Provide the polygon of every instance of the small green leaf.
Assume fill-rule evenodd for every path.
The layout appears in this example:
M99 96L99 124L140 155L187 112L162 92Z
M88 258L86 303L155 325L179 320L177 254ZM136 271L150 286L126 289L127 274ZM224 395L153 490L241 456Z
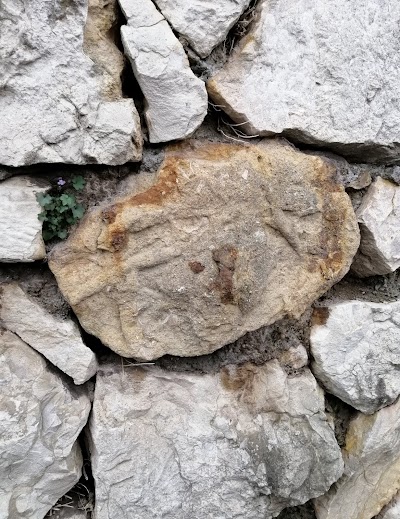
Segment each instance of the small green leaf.
M54 232L53 232L50 230L43 230L43 238L46 242L47 241L51 239L55 236Z
M81 219L82 218L84 213L84 209L83 205L79 204L72 208L72 212L73 216L77 219Z
M80 175L76 176L73 176L72 179L72 185L75 190L80 191L84 188L85 184L85 182L84 178Z
M67 234L67 230L63 229L63 230L58 231L57 235L60 239L64 239L66 238L68 233Z
M39 221L43 222L47 221L47 213L45 211L41 211L43 212L39 213L38 217Z
M47 206L51 203L53 199L51 195L42 193L38 193L36 196L38 202L41 207L45 207Z
M59 198L62 204L63 205L68 207L71 208L76 205L76 200L74 196L75 195L72 195L64 193Z

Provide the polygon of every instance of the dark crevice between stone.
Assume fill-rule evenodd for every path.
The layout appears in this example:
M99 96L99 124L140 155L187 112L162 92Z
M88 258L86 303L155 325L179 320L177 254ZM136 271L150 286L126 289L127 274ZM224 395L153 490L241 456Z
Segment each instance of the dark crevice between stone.
M146 106L145 98L135 77L129 60L125 54L121 38L121 32L120 30L122 26L127 25L127 21L119 5L118 6L118 30L115 31L115 44L124 56L124 66L121 77L123 97L133 99L141 121L141 128L145 143L148 142L148 132L147 125L144 113Z
M167 355L155 361L156 365L166 370L173 371L187 371L205 373L215 373L228 365L240 365L249 362L260 365L278 357L285 351L300 344L307 348L309 343L309 328L310 310L298 320L286 318L273 324L248 333L236 341L221 348L210 354L194 357L178 357Z
M276 519L316 519L316 515L312 501L308 501L308 502L302 505L295 507L291 507L284 509L281 513Z
M60 519L69 519L71 510L78 511L85 511L87 519L91 519L93 515L95 495L95 485L91 467L90 456L86 443L84 429L77 440L81 449L83 461L82 475L78 483L62 497L58 501L47 514L45 518Z
M333 418L334 426L334 432L337 442L340 447L344 447L346 438L346 434L352 418L356 416L357 411L352 407L333 395L325 392L325 411Z

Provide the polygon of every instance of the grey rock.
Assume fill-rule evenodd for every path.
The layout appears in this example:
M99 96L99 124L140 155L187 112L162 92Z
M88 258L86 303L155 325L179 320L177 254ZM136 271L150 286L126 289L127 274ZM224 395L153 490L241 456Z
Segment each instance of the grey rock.
M128 25L121 28L122 41L127 55L131 63L134 74L146 99L145 117L147 122L150 142L154 143L186 138L192 134L201 124L207 112L208 104L207 92L204 82L195 76L190 67L188 59L182 46L173 33L168 23L150 0L119 0L122 9L128 21Z
M313 373L328 391L355 408L365 413L371 414L395 401L400 394L399 368L400 364L400 302L383 304L360 301L347 301L316 309L314 315L315 323L312 327L310 339L311 350L314 360L312 364Z
M43 519L48 510L80 479L82 464L82 456L76 439L86 422L90 411L90 402L84 390L73 386L49 369L43 357L10 332L2 330L0 334L0 374L1 396L0 445L0 517L6 519Z
M140 160L142 141L139 118L132 99L123 99L121 90L118 96L110 91L110 74L119 74L120 70L111 70L94 63L83 51L85 25L88 12L88 0L69 2L51 2L44 0L26 3L12 0L4 0L0 6L0 111L1 115L0 138L0 164L17 166L48 162L81 164L94 163L117 164ZM110 26L105 22L103 33L99 30L96 39L101 42ZM100 25L91 19L91 25Z
M72 320L68 319L63 320L52 315L31 298L15 283L0 284L0 321L4 327L17 335L26 343L40 353L61 370L72 378L76 384L82 384L95 375L98 367L95 354L83 343L78 327Z
M144 519L186 519L191 516L200 519L254 519L275 517L284 507L303 503L312 497L324 493L342 473L343 466L340 451L325 415L323 393L309 370L297 377L289 378L276 360L259 367L249 364L239 367L230 366L215 374L201 374L168 372L155 367L121 367L119 362L107 365L99 372L90 427L90 446L96 489L95 519L129 519L133 517Z
M257 145L213 143L194 141L174 146L167 150L163 164L157 175L135 175L126 196L114 198L112 203L95 208L86 215L73 235L53 249L48 263L57 279L60 289L86 330L122 356L151 360L168 353L185 357L210 353L250 331L272 323L287 315L299 317L311 303L340 279L348 270L359 243L358 227L348 196L335 180L335 170L320 158L306 155L288 145L273 141L263 141Z
M45 247L42 236L42 224L38 219L41 208L36 198L37 194L45 192L50 186L45 183L39 183L32 178L24 177L16 177L0 182L0 262L30 262L44 258L46 254Z
M356 212L360 224L361 238L360 249L353 262L352 269L358 276L363 277L374 275L383 275L397 270L400 266L400 186L378 177L368 190Z
M185 37L194 50L202 57L208 56L216 45L222 42L226 37L229 31L249 4L251 0L221 0L217 3L212 0L154 0L159 9L175 30Z
M395 0L360 0L356 3L345 0L261 0L255 20L248 34L244 37L226 65L208 83L209 93L214 102L225 110L235 122L241 124L237 128L251 135L269 136L283 133L288 137L304 143L327 147L354 160L366 162L400 163L400 132L398 122L400 115L400 96L398 86L400 79L400 42L398 36L398 27L400 20L400 4Z
M351 421L346 437L346 442L343 452L345 467L343 476L331 488L327 494L316 499L314 503L318 519L370 519L380 512L383 507L397 494L400 484L399 478L400 470L400 400L394 404L384 408L373 415L365 415L360 413Z

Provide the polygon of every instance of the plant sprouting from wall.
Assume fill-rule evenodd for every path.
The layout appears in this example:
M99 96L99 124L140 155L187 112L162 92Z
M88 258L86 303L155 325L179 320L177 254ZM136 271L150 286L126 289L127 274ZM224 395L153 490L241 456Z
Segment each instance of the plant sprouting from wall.
M84 177L80 176L72 176L70 180L66 180L59 178L56 185L48 193L39 193L36 198L42 209L38 219L43 222L43 240L48 241L54 238L64 239L67 237L69 228L80 220L84 213L84 206L78 202L76 196L85 186L85 182Z

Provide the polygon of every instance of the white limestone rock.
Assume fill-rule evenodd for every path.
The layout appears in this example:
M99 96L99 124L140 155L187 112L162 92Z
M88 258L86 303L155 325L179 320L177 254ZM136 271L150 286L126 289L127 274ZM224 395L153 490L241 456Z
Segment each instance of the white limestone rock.
M82 456L76 439L87 420L90 409L90 401L83 388L78 388L61 378L50 369L41 355L32 349L11 332L2 330L0 334L0 374L1 396L0 419L0 518L5 519L43 519L48 510L69 490L78 482L81 474Z
M328 147L355 160L370 162L400 163L400 92L398 87L400 80L400 40L397 33L400 20L400 3L396 0L360 0L356 2L345 0L261 0L253 25L225 66L208 83L209 93L214 102L225 110L236 123L244 123L238 128L252 135L268 136L281 133L305 143Z
M72 378L76 384L82 384L95 375L98 367L95 354L83 343L78 326L70 319L62 320L52 315L34 301L15 283L0 284L0 320L3 326L20 337L23 341L43 355L53 364Z
M157 519L186 519L190 517L198 519L269 519L276 516L284 507L303 503L312 497L323 494L342 473L343 465L339 447L325 415L323 393L309 370L296 377L288 377L275 359L261 367L248 364L241 367L230 366L215 374L167 372L155 367L126 367L123 371L118 360L99 371L95 392L93 414L89 425L91 458L96 489L95 519Z
M139 118L132 99L123 99L121 90L116 94L110 90L110 71L91 60L83 51L85 26L88 10L88 0L53 2L42 0L27 2L5 0L0 3L0 110L1 117L0 134L0 164L19 166L37 163L61 163L84 164L92 163L117 164L140 160L142 141ZM100 42L105 35L98 31L97 37ZM110 27L105 23L103 33ZM118 71L111 71L117 75Z
M346 301L315 310L314 318L317 324L312 325L310 340L312 354L314 358L312 365L314 374L327 390L348 404L365 413L370 414L394 402L400 394L400 379L399 375L400 359L400 302L395 302L383 304L360 301Z
M216 2L213 0L154 0L156 5L175 30L185 37L194 50L202 57L208 56L216 45L224 41L229 31L249 4L251 0L220 0Z
M360 226L361 238L360 247L352 265L352 269L358 276L362 277L387 274L396 270L400 267L400 186L378 177L368 190L356 212Z
M44 183L39 183L31 178L19 176L0 182L0 262L30 262L44 258L46 254L44 242L42 236L42 223L38 219L38 215L42 210L36 198L37 194L46 192L51 187Z
M343 476L333 485L328 493L316 499L314 503L318 519L372 519L395 496L400 487L400 400L396 403L379 411L373 415L366 415L359 413L351 422L346 437L346 442L343 452L345 467Z
M136 78L145 97L147 106L145 112L150 142L154 143L186 138L192 134L201 124L207 112L208 104L207 92L204 82L195 76L191 69L183 47L173 33L168 23L150 0L119 0L122 10L128 21L128 25L121 28L122 41Z

